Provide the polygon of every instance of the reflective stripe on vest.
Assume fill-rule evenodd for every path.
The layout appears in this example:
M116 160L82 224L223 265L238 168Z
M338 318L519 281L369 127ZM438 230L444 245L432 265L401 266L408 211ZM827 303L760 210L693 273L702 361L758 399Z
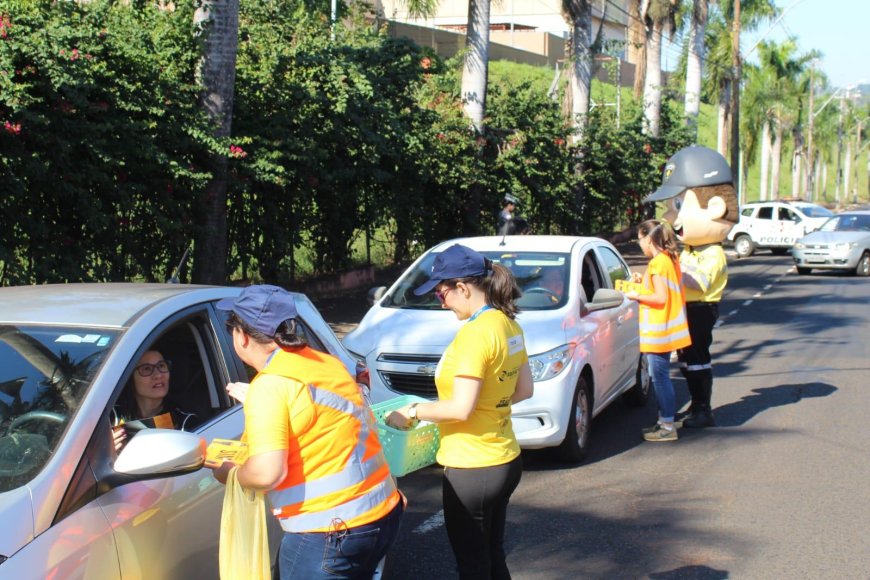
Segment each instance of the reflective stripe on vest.
M356 445L342 470L313 481L309 481L267 493L275 515L280 515L283 506L296 504L322 497L363 482L387 464L382 450L365 461L366 442L374 427L371 422L372 417L368 410L333 392L308 384L313 402L317 405L328 407L350 416L360 422L360 431ZM387 476L385 480L371 488L363 495L323 511L302 513L279 519L282 528L288 532L299 532L328 527L334 519L349 520L375 508L390 498L397 491L391 476Z
M642 352L667 352L688 346L691 342L682 289L679 283L680 273L679 263L667 259L673 268L659 266L660 269L664 269L665 275L658 275L665 288L667 295L665 305L660 308L642 305L639 314L640 343ZM653 286L649 272L645 277L644 283L649 287ZM652 260L666 261L661 254Z

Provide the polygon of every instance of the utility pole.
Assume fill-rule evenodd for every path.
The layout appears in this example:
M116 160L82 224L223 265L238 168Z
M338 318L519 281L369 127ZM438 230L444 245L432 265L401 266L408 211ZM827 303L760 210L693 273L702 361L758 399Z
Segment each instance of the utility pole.
M815 201L814 196L813 184L814 180L814 153L813 148L814 116L814 75L816 59L811 60L810 83L810 89L808 111L808 124L807 147L805 184L805 192L804 197L809 201Z
M741 73L740 50L740 22L741 0L734 0L732 27L732 70L731 111L731 121L730 164L732 172L739 171L740 151L740 137L739 133L740 113L740 87ZM736 173L736 179L739 189L740 175Z

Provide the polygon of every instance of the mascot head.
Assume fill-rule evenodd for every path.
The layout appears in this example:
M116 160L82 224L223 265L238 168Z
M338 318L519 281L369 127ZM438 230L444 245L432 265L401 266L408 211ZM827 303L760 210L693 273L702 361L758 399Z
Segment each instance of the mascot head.
M666 211L662 217L673 225L677 237L685 244L695 246L723 242L731 228L739 219L738 201L733 184L731 171L724 157L717 152L705 147L693 145L679 151L666 162L662 185L643 202L666 201Z

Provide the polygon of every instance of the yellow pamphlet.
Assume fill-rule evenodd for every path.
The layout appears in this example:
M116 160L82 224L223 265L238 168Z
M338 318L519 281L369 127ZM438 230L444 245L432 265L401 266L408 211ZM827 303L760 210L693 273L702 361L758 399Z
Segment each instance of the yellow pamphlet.
M643 291L643 287L641 283L638 283L627 280L615 280L615 289L620 292L625 293L633 292L640 295Z
M226 461L230 461L239 465L244 463L248 455L248 445L242 441L215 438L208 446L206 453L206 465L214 467L218 467Z

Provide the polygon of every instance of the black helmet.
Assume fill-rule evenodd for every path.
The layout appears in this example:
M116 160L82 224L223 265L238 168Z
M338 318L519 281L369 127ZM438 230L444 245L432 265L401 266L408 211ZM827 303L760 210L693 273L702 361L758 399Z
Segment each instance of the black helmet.
M709 148L697 145L693 145L680 150L666 162L662 184L655 192L645 198L643 202L653 202L673 198L689 188L733 183L732 173L725 158L717 152Z

